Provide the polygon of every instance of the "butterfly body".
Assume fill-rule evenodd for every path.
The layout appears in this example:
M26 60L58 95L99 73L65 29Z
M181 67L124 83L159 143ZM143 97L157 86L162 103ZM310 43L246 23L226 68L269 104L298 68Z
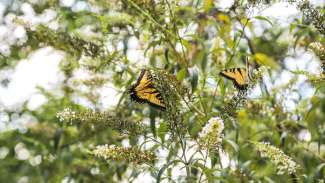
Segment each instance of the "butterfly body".
M245 68L230 68L232 69L227 69L220 72L220 75L233 81L234 85L239 89L244 90L247 88L248 84L251 79L251 77L249 71Z
M152 81L152 77L149 71L144 69L143 69L136 83L137 84L132 85L129 91L131 99L131 100L135 101L139 103L147 103L152 106L161 109L161 110L165 110L166 108L165 104L160 92L155 88Z

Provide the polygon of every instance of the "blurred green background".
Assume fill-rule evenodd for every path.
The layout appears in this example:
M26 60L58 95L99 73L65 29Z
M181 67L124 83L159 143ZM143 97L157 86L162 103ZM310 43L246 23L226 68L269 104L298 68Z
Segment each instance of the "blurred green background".
M273 1L237 0L233 1L193 0L93 0L86 1L70 0L25 0L2 0L0 7L0 182L157 182L317 182L325 179L325 79L325 18L324 1ZM178 105L182 126L185 131L181 139L175 140L164 113L147 105L131 102L127 92L143 68L164 71L174 76L186 89L188 97ZM100 144L115 144L119 146L137 146L154 152L158 158L155 162L136 166L132 162L108 161L93 156L91 151ZM201 150L195 150L192 146L197 140L199 132L211 117L224 115L228 105L232 109L232 115L223 117L225 127L222 148L225 154L210 153L205 160ZM243 103L235 107L230 106L238 92L231 82L219 76L219 72L226 68L245 67L246 56L253 66L261 65L262 77L248 90ZM269 142L294 160L299 166L295 175L278 175L275 166L266 158L262 158L250 142ZM80 118L74 123L61 122L56 114L66 108L77 111ZM130 121L142 125L143 132L135 133L129 125L121 125L121 121ZM181 149L185 150L187 165L178 162ZM90 110L96 115L92 118L81 118ZM110 116L99 116L104 113Z

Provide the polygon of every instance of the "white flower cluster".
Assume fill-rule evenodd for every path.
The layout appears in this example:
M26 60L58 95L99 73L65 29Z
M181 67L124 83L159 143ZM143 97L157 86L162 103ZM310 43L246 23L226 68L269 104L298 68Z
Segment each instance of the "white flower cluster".
M253 71L253 75L261 76L265 75L265 73L271 68L268 66L263 65L261 66L257 69L254 69Z
M108 146L107 144L105 145L98 145L94 151L93 149L93 154L98 157L102 158L106 160L122 161L131 162L137 164L147 163L151 163L153 162L155 158L155 154L153 152L149 151L142 151L136 147L120 147L113 145Z
M114 145L110 146L107 145L109 144L103 144L105 145L100 145L96 146L96 148L93 152L95 156L104 158L105 159L109 159L110 156L109 155L111 150L109 150L115 147Z
M293 161L291 157L287 156L284 152L277 148L271 145L267 142L257 142L259 143L255 143L257 149L260 153L261 157L269 158L274 165L275 163L277 170L277 174L280 175L284 174L286 172L290 174L294 174L295 173L298 166L295 161Z
M262 79L264 75L265 77L265 75L270 68L271 67L263 65L261 66L257 69L254 69L253 72L253 79L251 83L251 84L255 85L256 83L260 81L261 77Z
M60 119L58 120L62 122L65 121L70 121L70 122L77 117L76 112L71 110L70 108L65 108L64 110L57 113L56 117Z
M199 134L199 142L202 147L207 149L210 150L218 150L220 147L221 142L222 144L223 135L222 133L224 129L224 125L223 120L219 117L212 117L208 122L203 128L201 132Z

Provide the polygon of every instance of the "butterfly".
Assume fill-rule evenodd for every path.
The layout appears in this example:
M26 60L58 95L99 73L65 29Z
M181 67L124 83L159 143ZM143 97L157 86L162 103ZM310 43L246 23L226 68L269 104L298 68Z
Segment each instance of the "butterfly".
M152 77L149 71L144 69L143 69L137 81L134 85L132 85L129 91L131 100L141 103L145 102L154 107L164 110L166 109L166 106L161 94L154 86L152 81Z
M251 69L248 64L247 64L246 68L233 68L224 70L220 72L220 75L233 81L233 82L235 86L236 87L241 90L245 90L247 87L250 80L251 82L252 78L251 73Z

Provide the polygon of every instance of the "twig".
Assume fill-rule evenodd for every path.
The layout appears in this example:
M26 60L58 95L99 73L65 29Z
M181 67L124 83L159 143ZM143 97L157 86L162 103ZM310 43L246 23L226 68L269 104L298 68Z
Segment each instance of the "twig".
M187 102L186 100L182 95L181 97L187 106L190 110L193 110L202 116L206 116L206 114L201 111L194 106L189 104L188 100Z
M152 17L152 16L142 9L136 4L131 0L127 0L130 4L143 14L145 16L152 22L162 29L163 31L167 33L171 36L175 38L176 36L167 30L153 18Z
M238 42L236 38L235 43L233 46L231 50L232 50L232 54L231 55L226 63L226 65L230 63L230 62L233 58L235 54L234 52L236 48L237 48L239 44L241 39L242 39L243 35L244 35L245 29L249 21L249 19L247 19L243 27L243 29L238 39Z
M304 150L305 150L313 155L322 161L325 162L325 159L317 153L316 153L305 147L304 146Z
M208 154L209 151L207 149L207 151L204 158L204 168L206 165ZM202 169L199 179L199 181L200 183L203 176L203 170Z
M180 36L175 22L173 21L173 25L174 33L177 35L179 42L180 40L181 46L183 57L185 61L185 65L188 66L188 62L183 46L182 42L182 38ZM171 9L169 2L166 0L165 1L166 5L167 4L169 11L170 15L172 18L172 20L176 20L175 19L175 17Z

